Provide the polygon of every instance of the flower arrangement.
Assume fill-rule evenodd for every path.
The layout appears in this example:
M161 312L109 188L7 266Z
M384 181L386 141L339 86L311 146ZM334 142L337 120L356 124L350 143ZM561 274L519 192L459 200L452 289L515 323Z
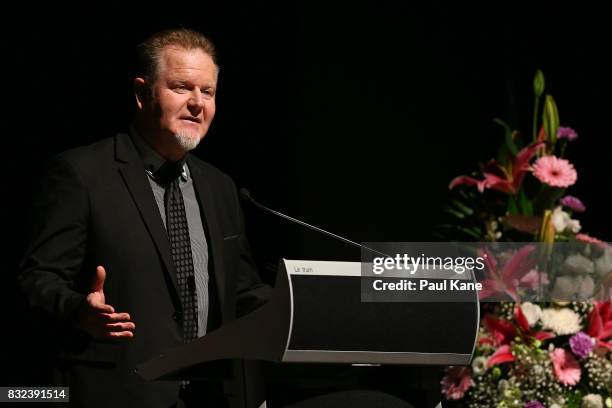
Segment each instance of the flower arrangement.
M612 281L612 247L604 242L581 232L582 226L574 216L585 211L587 206L578 198L567 194L567 189L578 181L578 171L565 156L566 150L579 136L573 128L560 126L556 103L551 95L544 95L545 79L539 70L534 79L534 116L530 140L524 142L523 135L501 120L495 120L504 130L504 141L496 158L482 165L480 171L454 178L449 186L454 196L445 210L453 220L439 227L439 236L452 239L493 243L506 242L533 242L501 255L488 254L489 264L480 295L482 299L494 294L503 295L503 303L482 303L482 321L473 361L470 367L448 367L441 382L442 391L447 401L459 406L482 407L559 408L563 407L612 408L612 306L610 300ZM571 249L555 262L550 252L545 252L549 267L554 263L553 274L531 258L540 244L552 246L557 243L569 243ZM536 287L548 288L549 298L524 302L525 292Z
M450 401L458 401L460 406L479 407L553 408L570 407L612 407L612 401L612 306L610 301L602 302L539 305L527 302L521 304L505 303L498 304L485 313L479 335L474 358L470 367L449 367L441 382L443 395Z
M579 221L572 218L575 213L582 213L587 209L579 198L566 194L566 190L577 182L578 174L572 163L564 157L567 149L572 142L579 138L574 128L560 126L558 110L554 98L550 95L545 95L540 120L540 101L544 92L544 75L538 70L534 80L535 104L532 137L526 142L522 133L511 129L509 125L500 119L494 119L504 130L504 141L499 150L496 158L481 165L480 171L454 178L448 187L456 193L445 210L453 217L452 222L440 226L438 236L481 241L539 241L543 242L578 241L596 243L601 241L580 233L581 226Z

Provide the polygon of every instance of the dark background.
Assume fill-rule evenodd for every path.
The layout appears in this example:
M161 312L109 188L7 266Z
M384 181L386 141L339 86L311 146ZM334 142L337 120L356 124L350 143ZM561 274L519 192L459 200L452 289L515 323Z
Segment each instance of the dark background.
M338 10L318 5L294 3L282 6L255 2L248 6L197 2L182 7L178 4L135 12L109 4L62 11L57 9L33 17L29 11L5 13L1 39L2 71L3 200L2 308L6 311L6 350L10 351L7 385L22 381L17 363L28 348L40 340L23 331L12 278L22 249L22 226L40 163L54 153L101 139L128 128L133 108L131 88L133 46L158 29L181 26L198 29L210 37L218 47L221 69L216 120L196 154L230 174L239 187L247 187L259 201L356 241L429 241L433 226L439 222L450 179L475 169L477 164L492 157L504 134L492 119L499 116L529 136L533 106L532 80L537 67L545 71L547 90L557 99L562 125L574 127L581 137L570 146L568 157L576 165L580 178L570 192L584 200L588 211L580 217L585 233L610 241L610 122L611 64L609 56L611 33L604 9L546 3L485 7L451 6L438 2L413 7L371 2ZM244 206L252 245L266 279L273 280L272 270L279 257L308 259L359 260L359 251Z

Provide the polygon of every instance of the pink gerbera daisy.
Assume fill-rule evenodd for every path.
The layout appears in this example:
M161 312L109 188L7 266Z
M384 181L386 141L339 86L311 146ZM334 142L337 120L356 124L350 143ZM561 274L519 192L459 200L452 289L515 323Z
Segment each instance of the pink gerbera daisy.
M583 233L578 233L580 234L576 234L575 238L579 241L596 245L599 247L603 249L608 248L609 244L601 240Z
M562 348L557 348L548 354L553 364L554 372L555 377L563 384L572 386L576 384L580 381L581 373L580 365L571 353Z
M577 179L577 173L573 165L569 161L552 156L543 156L536 161L533 166L533 172L534 176L544 183L554 187L566 188L574 184Z
M441 382L443 392L449 400L458 400L462 398L467 390L472 386L473 382L470 373L470 369L467 367L454 366L449 368L446 373Z

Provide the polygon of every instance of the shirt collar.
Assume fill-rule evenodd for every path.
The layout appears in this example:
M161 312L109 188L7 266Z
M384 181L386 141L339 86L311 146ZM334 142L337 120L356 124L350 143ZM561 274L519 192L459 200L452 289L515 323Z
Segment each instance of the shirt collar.
M140 157L144 164L145 170L150 177L154 179L154 174L164 166L173 163L166 160L149 145L138 133L133 125L130 127L130 135L132 139ZM180 161L182 161L182 172L181 177L183 181L188 181L190 176L188 167L186 164L186 157Z

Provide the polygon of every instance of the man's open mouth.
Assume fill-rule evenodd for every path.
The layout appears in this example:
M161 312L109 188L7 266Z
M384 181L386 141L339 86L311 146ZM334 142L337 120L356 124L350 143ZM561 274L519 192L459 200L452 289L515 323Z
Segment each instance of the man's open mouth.
M191 117L185 116L180 118L183 120L186 120L191 122L198 123L198 124L201 123L201 119L196 117Z

